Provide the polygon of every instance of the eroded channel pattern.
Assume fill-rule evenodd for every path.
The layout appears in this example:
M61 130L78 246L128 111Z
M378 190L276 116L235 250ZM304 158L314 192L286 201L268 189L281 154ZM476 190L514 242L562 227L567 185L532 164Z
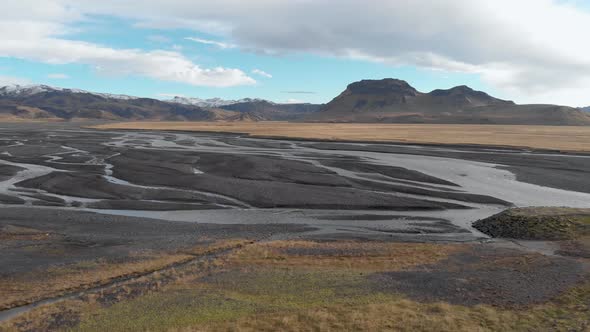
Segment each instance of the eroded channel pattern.
M314 226L305 237L332 238L392 238L406 240L469 241L485 237L471 228L471 222L491 215L511 206L555 206L590 207L590 156L516 150L353 143L334 143L251 138L238 135L194 133L122 131L112 132L63 127L49 129L12 125L0 129L0 203L4 206L48 207L56 209L76 209L108 214L214 224L301 224Z

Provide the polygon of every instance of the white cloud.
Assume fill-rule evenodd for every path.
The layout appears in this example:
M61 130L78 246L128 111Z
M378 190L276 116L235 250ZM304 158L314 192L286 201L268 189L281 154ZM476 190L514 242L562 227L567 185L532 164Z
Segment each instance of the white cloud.
M253 69L252 72L254 74L268 78L271 78L274 77L270 74L262 70L258 69Z
M226 49L235 48L236 46L237 45L217 41L199 38L193 37L187 37L184 39L199 43L209 45L213 45L222 49Z
M47 75L48 78L53 79L66 79L70 78L69 75L61 73L54 73Z
M136 49L120 49L76 40L71 36L63 37L74 32L73 24L85 19L85 14L91 14L75 4L69 4L67 0L47 0L41 1L23 0L18 2L3 4L3 10L0 14L0 57L11 57L53 64L67 64L74 63L90 65L104 75L137 75L159 80L178 82L199 86L225 87L255 84L255 80L239 69L219 67L211 68L202 68L177 51L156 50L148 51Z
M236 0L197 1L193 0L168 0L164 6L162 0L144 0L140 7L130 2L114 0L104 0L99 3L89 0L62 0L86 11L102 14L117 15L139 20L139 25L191 29L217 35L222 38L231 40L242 49L271 54L306 53L378 61L393 65L410 65L437 70L466 72L480 75L485 82L522 101L538 101L577 104L584 95L590 95L587 83L590 78L590 44L585 41L590 25L590 12L577 8L574 0L378 0L339 0L337 7L332 0L301 0L297 1L257 0L244 1Z
M115 49L90 43L59 39L45 38L32 41L28 40L4 40L0 45L0 56L5 56L28 59L53 64L83 63L92 65L97 72L107 75L138 75L160 80L178 82L199 86L225 87L252 84L257 82L248 76L241 70L221 67L211 68L202 68L179 53L171 51L158 50L146 52L134 49Z
M17 77L10 76L0 75L0 86L15 85L27 85L32 83L29 79Z

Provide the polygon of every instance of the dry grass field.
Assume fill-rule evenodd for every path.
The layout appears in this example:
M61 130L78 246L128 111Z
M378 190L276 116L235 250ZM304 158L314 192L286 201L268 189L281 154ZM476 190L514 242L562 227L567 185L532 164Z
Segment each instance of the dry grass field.
M190 266L176 272L179 278L154 290L138 290L149 281L123 285L121 290L106 290L89 294L80 299L69 299L62 302L36 308L23 316L0 324L0 331L30 330L105 331L443 331L586 331L588 326L587 314L590 286L586 280L575 284L550 299L517 305L495 301L502 301L501 289L480 280L494 280L498 273L516 271L513 286L518 288L527 279L544 280L546 268L559 263L559 259L515 251L500 251L476 245L452 244L420 244L346 241L338 242L319 242L283 240L248 244L211 262L206 267ZM429 282L450 275L449 283L456 279L461 284L445 287L445 281L437 287L433 297L426 299L412 294L428 286L418 282L404 292L389 287L397 284L384 277L390 275L409 275L409 281L424 275ZM474 277L481 292L466 293L464 281ZM456 294L465 294L466 299L478 298L475 304L452 300ZM535 292L542 292L545 287L535 284ZM497 273L486 279L490 273Z
M96 127L102 129L135 129L158 130L200 131L245 133L257 137L274 137L299 138L329 140L391 142L448 144L468 144L535 148L540 149L552 149L566 151L590 151L590 126L532 126L510 125L468 125L442 124L372 124L350 123L300 123L278 122L126 122L101 125Z

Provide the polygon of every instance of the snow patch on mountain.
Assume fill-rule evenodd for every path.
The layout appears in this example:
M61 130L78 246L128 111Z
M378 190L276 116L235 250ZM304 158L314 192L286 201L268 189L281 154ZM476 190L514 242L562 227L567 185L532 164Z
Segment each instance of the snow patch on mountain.
M131 100L135 99L139 99L139 97L130 96L126 95L103 93L98 93L77 89L71 89L56 87L45 85L20 85L11 85L0 87L0 96L9 97L29 97L38 94L48 92L57 92L55 91L64 92L86 94L90 94L102 97L108 99Z
M236 104L242 103L253 102L260 102L265 101L274 104L273 102L267 101L263 99L253 98L246 98L235 100L227 100L219 98L215 98L205 99L188 97L176 96L174 98L164 101L173 103L203 107L219 107Z

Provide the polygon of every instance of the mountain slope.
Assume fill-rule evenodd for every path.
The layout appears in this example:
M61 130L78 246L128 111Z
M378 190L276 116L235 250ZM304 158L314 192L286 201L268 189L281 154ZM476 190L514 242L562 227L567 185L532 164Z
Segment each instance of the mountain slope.
M462 123L485 124L519 124L542 125L590 125L590 116L578 109L563 106L549 105L517 105L513 102L495 98L483 92L474 90L466 86L460 86L445 90L438 89L428 93L423 93L416 90L405 81L393 79L365 80L350 84L347 89L323 107L321 111L306 117L306 121L357 122L418 123Z
M10 85L8 86L0 87L0 97L26 97L45 92L57 92L55 91L83 94L90 94L98 96L109 99L115 99L126 100L139 99L139 97L118 94L98 93L77 89L71 89L56 87L45 85Z
M97 94L64 89L65 90L54 90L38 91L33 94L29 93L5 95L0 98L0 116L6 118L13 117L36 118L53 118L67 120L77 119L140 120L204 120L209 119L210 113L198 107L168 103L153 99L143 98L112 98ZM32 108L36 112L31 112Z
M116 95L90 92L82 90L57 88L43 85L31 86L16 86L0 87L0 119L45 119L62 120L85 119L118 120L149 120L190 121L213 120L236 121L291 120L296 119L311 112L319 110L319 105L303 104L277 104L258 99L247 99L228 101L220 99L176 98L171 101L166 101L122 95Z
M263 100L252 101L239 103L237 103L220 107L225 110L234 111L240 113L240 117L246 117L249 119L271 119L279 121L297 120L309 114L317 112L321 109L321 105L311 104L278 104Z

